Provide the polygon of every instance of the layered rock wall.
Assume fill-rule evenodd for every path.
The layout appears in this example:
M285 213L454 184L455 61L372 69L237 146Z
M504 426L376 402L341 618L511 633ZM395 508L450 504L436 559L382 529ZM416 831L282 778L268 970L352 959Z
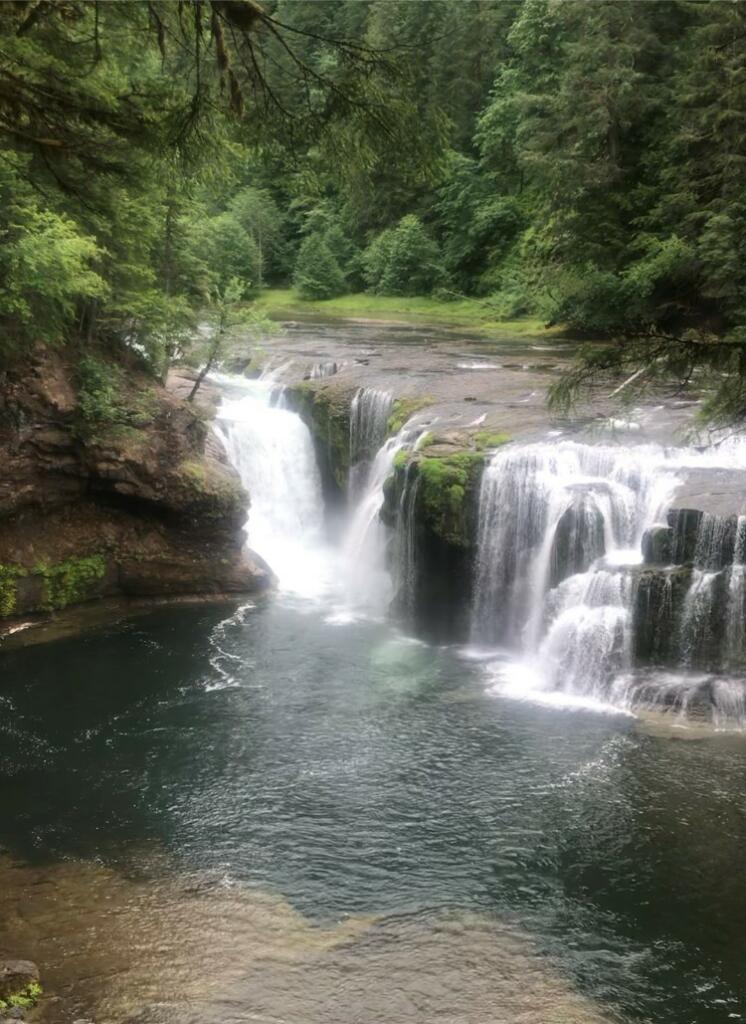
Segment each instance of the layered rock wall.
M210 428L192 407L170 394L141 369L106 362L117 385L113 420L93 420L83 415L75 362L58 353L40 349L32 358L4 372L0 379L0 617L55 610L97 597L118 595L140 597L255 592L271 584L271 574L259 559L243 552L243 528L249 500L232 469L221 458L219 445L209 443Z

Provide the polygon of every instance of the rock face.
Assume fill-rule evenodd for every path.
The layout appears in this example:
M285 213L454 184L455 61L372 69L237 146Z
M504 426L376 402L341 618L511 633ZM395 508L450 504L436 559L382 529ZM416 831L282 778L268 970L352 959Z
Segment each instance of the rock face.
M391 569L396 586L395 602L400 612L420 634L458 639L467 636L473 584L479 488L485 455L464 435L433 437L416 453L402 453L386 486L382 519L395 530L392 548Z
M329 508L338 507L344 502L351 458L350 445L350 414L352 399L358 388L354 382L330 380L327 376L308 379L286 387L285 396L288 406L298 413L307 425L312 435L322 482L325 502Z
M255 592L270 586L272 575L257 557L243 554L243 528L249 499L216 443L209 445L210 429L196 410L160 387L142 370L110 364L117 390L110 391L113 413L109 418L84 418L81 409L81 390L74 366L61 354L40 349L30 360L0 374L0 617L58 609L97 597L215 594Z

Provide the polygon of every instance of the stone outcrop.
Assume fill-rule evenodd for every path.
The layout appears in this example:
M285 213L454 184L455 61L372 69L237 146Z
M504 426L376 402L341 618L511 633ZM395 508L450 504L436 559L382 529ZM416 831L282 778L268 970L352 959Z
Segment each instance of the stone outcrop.
M418 632L459 639L466 635L472 595L476 547L479 486L486 453L469 434L453 434L428 437L416 452L401 452L385 488L385 500L381 515L384 522L395 530L395 536L411 537L411 569L403 578L400 553L393 546L391 570L397 586L396 603Z
M307 379L285 387L285 399L289 407L299 414L310 430L314 444L321 477L325 501L329 507L339 506L344 500L350 467L350 414L352 399L358 388L356 383L327 376Z
M114 385L101 392L110 404L107 415L85 415L84 395L74 362L59 353L39 349L29 360L2 373L0 382L0 618L57 609L102 596L210 595L254 592L268 587L272 575L257 557L244 553L242 526L247 516L248 498L201 413L157 384L151 375L135 365L127 367L103 354L97 364L104 379L109 372Z

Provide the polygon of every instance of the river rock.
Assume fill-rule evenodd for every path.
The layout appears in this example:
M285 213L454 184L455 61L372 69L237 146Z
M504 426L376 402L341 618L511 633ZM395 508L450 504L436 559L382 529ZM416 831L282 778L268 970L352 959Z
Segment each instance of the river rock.
M0 1000L6 1001L23 993L30 985L39 984L40 975L37 965L31 961L25 960L0 960ZM10 1012L6 1011L6 1017Z

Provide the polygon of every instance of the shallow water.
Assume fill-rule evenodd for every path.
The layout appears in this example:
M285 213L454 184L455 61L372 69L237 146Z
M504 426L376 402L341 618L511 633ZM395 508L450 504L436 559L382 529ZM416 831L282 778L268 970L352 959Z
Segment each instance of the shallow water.
M0 946L41 961L48 989L62 998L45 1006L46 1019L180 1023L246 1021L481 1024L501 1021L561 1024L623 1020L693 1024L746 1019L746 872L746 744L742 738L684 733L638 725L631 717L543 707L495 694L481 662L406 639L382 624L336 620L317 605L286 597L258 608L174 608L55 643L0 654L0 843L8 850L0 865Z

